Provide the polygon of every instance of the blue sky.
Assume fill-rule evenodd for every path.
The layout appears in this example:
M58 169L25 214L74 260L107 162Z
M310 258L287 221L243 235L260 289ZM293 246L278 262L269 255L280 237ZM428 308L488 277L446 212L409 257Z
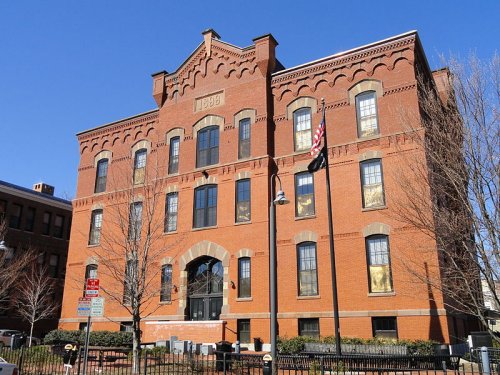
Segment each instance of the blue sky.
M468 1L452 0L348 1L248 1L226 0L199 1L59 0L0 0L0 179L27 187L40 180L55 186L57 196L73 198L75 194L79 156L75 133L155 108L152 92L151 73L163 70L174 71L202 40L201 32L207 28L215 28L223 40L242 47L252 45L252 38L271 32L279 43L277 55L286 68L412 30L418 30L431 67L441 68L440 54L467 57L471 51L487 60L499 48L500 26L500 0Z

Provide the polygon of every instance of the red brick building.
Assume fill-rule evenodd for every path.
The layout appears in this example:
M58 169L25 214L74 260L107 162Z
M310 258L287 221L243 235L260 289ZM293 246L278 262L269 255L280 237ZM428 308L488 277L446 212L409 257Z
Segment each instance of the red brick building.
M161 192L154 216L164 225L153 246L160 255L153 263L157 273L151 278L159 291L151 300L142 327L144 341L167 339L172 335L201 342L215 342L223 339L249 342L256 336L269 343L269 211L271 174L278 173L290 204L277 207L278 308L279 335L333 335L332 289L324 170L311 175L307 171L313 132L321 120L321 98L325 99L331 177L341 332L343 336L371 337L375 335L414 339L434 339L450 343L468 333L468 320L447 310L440 292L412 280L403 262L405 258L420 259L431 269L440 270L437 252L425 255L417 254L415 243L436 247L425 235L394 218L395 202L402 194L395 178L402 164L401 154L424 155L403 131L397 108L418 110L416 69L433 78L416 31L407 33L287 69L276 58L277 41L270 34L254 39L252 46L241 48L225 42L211 29L203 33L204 40L174 73L153 73L153 93L158 109L78 133L81 156L67 271L81 280L67 278L60 328L77 329L86 319L76 317L77 300L82 294L82 278L98 274L102 285L123 290L123 280L102 270L99 257L109 256L107 233L119 231L116 217L107 212L122 208L136 225L129 225L128 236L136 229L145 233L144 216L152 205L146 186L160 186ZM130 313L108 297L105 317L95 319L94 329L122 329L130 323ZM115 256L115 261L125 270L126 257Z
M58 306L62 303L65 274L72 214L72 207L70 201L53 196L54 187L41 183L34 184L33 190L0 180L0 220L5 220L7 227L7 232L2 239L9 252L8 257L15 257L26 251L32 251L39 256L36 261L42 266L46 267L48 276L53 280L53 297ZM21 330L26 332L30 332L30 325L19 317L15 306L7 304L0 307L0 328ZM42 319L34 325L34 337L42 337L48 332L58 327L59 310L51 319ZM6 299L0 302L5 304L5 300L13 302L12 296L17 291L13 287Z

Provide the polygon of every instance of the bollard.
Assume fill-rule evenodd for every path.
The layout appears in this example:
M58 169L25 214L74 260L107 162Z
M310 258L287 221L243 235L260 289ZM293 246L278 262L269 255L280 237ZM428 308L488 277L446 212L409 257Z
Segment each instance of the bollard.
M489 358L488 348L483 346L483 347L480 348L481 355L482 371L483 375L489 375L491 374Z

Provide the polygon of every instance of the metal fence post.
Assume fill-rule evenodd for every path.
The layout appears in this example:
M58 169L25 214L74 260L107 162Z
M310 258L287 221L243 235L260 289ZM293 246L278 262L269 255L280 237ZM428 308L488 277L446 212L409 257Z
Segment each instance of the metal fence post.
M226 354L228 353L224 352L223 355L223 374L226 375Z
M144 352L144 370L143 374L146 375L147 375L147 358L148 354L146 350Z
M23 360L24 348L25 350L24 346L21 346L20 350L20 354L18 362L19 375L21 375L23 373L22 368Z
M491 373L489 358L488 348L483 346L480 350L481 354L482 371L483 375L490 375Z

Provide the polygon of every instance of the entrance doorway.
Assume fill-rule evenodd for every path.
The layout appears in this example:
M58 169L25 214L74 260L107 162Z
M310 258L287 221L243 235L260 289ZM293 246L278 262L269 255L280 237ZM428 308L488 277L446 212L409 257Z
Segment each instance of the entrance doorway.
M188 298L189 320L219 320L223 301L223 269L222 262L215 258L206 256L197 259L190 263L188 267Z

